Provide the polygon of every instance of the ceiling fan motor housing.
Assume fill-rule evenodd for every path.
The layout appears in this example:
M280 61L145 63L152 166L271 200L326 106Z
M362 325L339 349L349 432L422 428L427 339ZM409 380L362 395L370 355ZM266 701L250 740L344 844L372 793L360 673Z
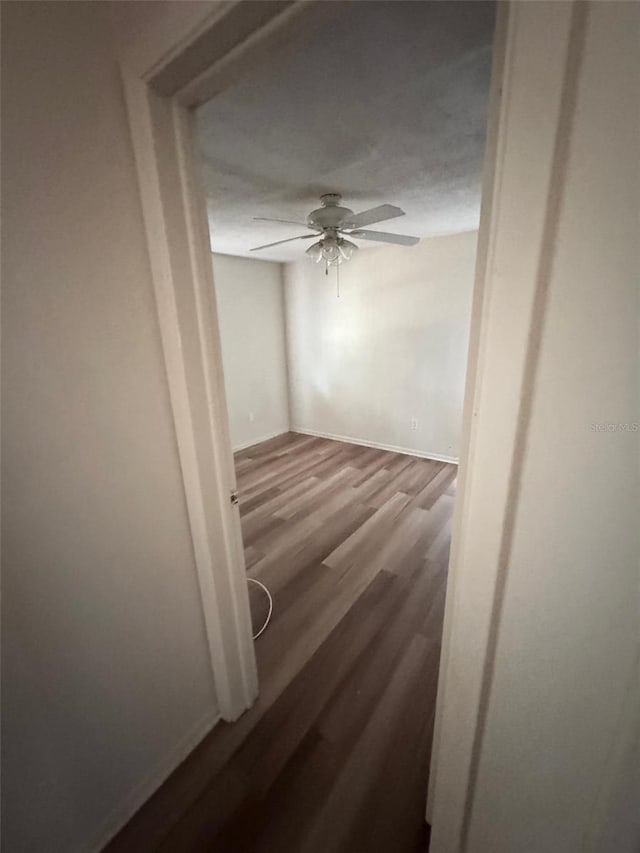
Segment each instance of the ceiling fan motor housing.
M321 196L322 207L312 211L308 217L307 222L310 227L326 229L332 229L349 227L348 223L350 219L354 214L352 210L340 205L342 198L340 194L334 193L329 193Z

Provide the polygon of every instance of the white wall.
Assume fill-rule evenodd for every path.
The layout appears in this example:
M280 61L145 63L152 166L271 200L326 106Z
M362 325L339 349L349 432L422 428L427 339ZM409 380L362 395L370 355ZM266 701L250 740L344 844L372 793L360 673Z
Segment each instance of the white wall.
M2 7L3 69L3 496L3 695L3 850L67 852L96 849L213 724L217 710L158 329L132 151L119 71L109 39L108 3L14 3Z
M471 830L472 846L497 852L515 850L583 850L628 686L637 673L640 611L638 432L594 432L593 423L640 423L638 347L639 204L638 159L640 139L638 119L640 8L594 3L590 15L561 212L524 464L485 741L483 746ZM637 851L640 834L616 847L616 853Z
M486 641L476 613L484 607L483 578L495 571L499 581L484 677L475 767L467 794L467 853L534 853L587 851L633 853L640 845L638 772L627 759L637 753L639 716L640 572L638 522L640 515L639 432L632 429L640 420L638 241L640 204L639 159L640 7L636 4L514 4L504 91L506 101L494 215L495 232L483 320L487 330L481 353L484 365L472 437L474 452L454 588L448 591L453 604L442 735L435 792L432 853L458 853L464 816L456 815L462 777L453 773L466 759L463 748L473 724L469 688L480 668L475 650ZM492 441L505 439L503 388L510 384L510 365L519 365L526 335L513 336L524 310L517 291L530 287L521 270L533 269L530 338L521 388L522 400L505 527L496 531L490 523L498 471L490 469ZM486 565L487 541L501 537L497 566ZM539 233L530 229L529 211L540 204ZM599 431L595 424L628 424L629 428ZM580 57L584 14L587 34Z
M233 449L246 447L287 431L289 427L288 383L286 357L284 303L282 265L276 263L215 254L213 258L214 278L221 339L227 403Z
M340 295L337 299L335 268L326 277L322 268L305 260L285 266L287 322L292 428L403 449L437 458L458 459L477 234L474 232L425 240L413 248L380 247L361 251L340 269ZM417 429L410 428L415 417Z

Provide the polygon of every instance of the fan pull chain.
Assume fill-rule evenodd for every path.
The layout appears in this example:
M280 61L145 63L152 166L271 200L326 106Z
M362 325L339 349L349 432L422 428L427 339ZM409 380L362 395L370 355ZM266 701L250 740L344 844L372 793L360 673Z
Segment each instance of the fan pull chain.
M336 268L336 273L337 293L337 297L339 300L340 296L340 265L338 264Z

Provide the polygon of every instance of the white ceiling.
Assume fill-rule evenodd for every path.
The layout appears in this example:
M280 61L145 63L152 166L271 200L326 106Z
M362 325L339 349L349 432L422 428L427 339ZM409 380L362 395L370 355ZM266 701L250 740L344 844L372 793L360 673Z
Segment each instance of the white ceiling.
M419 0L343 1L314 4L314 12L303 15L296 38L197 112L213 251L285 262L302 257L308 242L301 241L253 254L251 247L305 233L305 228L252 221L254 215L304 220L323 192L342 192L343 204L357 211L386 202L401 206L408 215L371 228L423 237L469 231L478 226L481 176L488 97L494 12L493 3ZM380 245L361 241L361 249Z

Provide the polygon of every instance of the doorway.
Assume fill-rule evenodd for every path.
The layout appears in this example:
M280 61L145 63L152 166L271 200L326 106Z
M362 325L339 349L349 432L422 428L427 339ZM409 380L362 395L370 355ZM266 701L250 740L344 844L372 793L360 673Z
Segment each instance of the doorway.
M455 467L443 452L407 453L411 446L338 433L293 425L277 438L239 450L232 468L231 440L222 383L220 342L214 333L219 312L206 289L211 287L210 260L203 250L201 189L192 195L184 193L185 180L192 193L199 179L194 169L192 120L159 97L138 91L138 101L146 98L147 132L156 141L158 169L155 205L162 203L167 234L183 231L184 241L169 237L165 262L176 282L188 267L197 272L193 309L173 297L167 302L165 349L176 369L174 408L191 415L183 423L185 470L193 473L192 490L201 492L192 509L197 534L209 548L216 547L227 573L216 571L204 552L200 585L210 589L212 649L216 682L226 679L228 702L223 718L233 720L254 701L257 686L250 639L249 604L244 584L243 550L249 575L261 569L274 588L274 620L257 645L260 682L259 701L232 726L212 732L217 744L207 746L211 773L203 796L171 830L175 843L197 844L222 839L235 843L253 831L245 815L256 808L254 782L240 784L238 798L225 816L222 809L212 826L211 808L239 769L224 759L241 752L258 775L272 798L284 785L278 771L293 766L310 750L308 768L328 763L326 785L313 823L299 829L325 850L329 808L343 809L346 793L358 790L349 806L353 815L369 814L368 826L382 828L371 816L381 816L380 801L368 797L383 778L412 780L408 845L424 842L423 811L435 700ZM169 329L177 316L184 329L194 332L194 348L179 355L193 360L185 371L201 383L188 383L185 400L180 399L179 361ZM325 702L327 716L320 730L313 715L295 746L272 736L274 723L297 728L299 707L312 714ZM207 457L217 473L209 488L216 495L223 524L215 531L205 496L208 487L197 480ZM360 824L346 821L336 828L335 848L354 841ZM406 790L396 784L383 797L402 814ZM260 735L273 744L270 770L257 760ZM205 102L200 80L182 96L193 108ZM390 717L401 727L407 721L405 745L388 738ZM425 691L425 705L411 718L415 686L420 681ZM358 285L350 277L345 266L340 297L345 302ZM225 67L214 86L224 97L231 91ZM174 135L176 150L157 145L162 128ZM286 781L302 796L309 794L299 778L287 772ZM204 448L192 421L198 420L213 439ZM345 739L361 736L357 751L344 750ZM243 517L244 544L234 502L237 492ZM291 826L274 826L275 838L286 838ZM369 773L367 785L357 787L363 762ZM318 28L307 12L296 21L295 31L304 22ZM407 774L408 746L419 759ZM381 688L388 698L369 716ZM386 669L370 654L377 643ZM408 428L414 430L423 418L411 415ZM467 323L471 314L472 263L471 267ZM338 769L342 787L330 788ZM260 66L260 56L254 53L248 66ZM297 526L292 536L287 523L293 518ZM168 94L167 74L160 86ZM354 656L341 654L345 643ZM389 4L398 9L419 4ZM364 502L352 499L355 488ZM370 747L383 742L380 753ZM216 617L222 626L216 638Z
M286 433L343 442L333 446L346 460L348 448L367 448L365 473L381 468L371 486L373 504L406 488L415 497L433 475L458 459L490 72L494 14L492 4L337 4L304 16L291 39L275 53L256 61L236 82L197 109L197 134L207 203L232 446L241 453L237 474L249 573L278 587L291 581L293 559L299 559L298 532L282 519L303 515L306 493L297 478L310 469L307 486L319 510L332 495L331 477L325 491L313 475L314 455L295 466L295 448L277 450ZM320 233L306 224L334 214L352 215L375 230L344 231L355 257L336 268L308 262ZM426 459L411 476L383 479L385 464L402 467L411 457ZM326 441L302 444L328 452ZM275 438L277 444L246 449ZM283 509L291 485L291 506ZM345 190L340 199L329 190Z

